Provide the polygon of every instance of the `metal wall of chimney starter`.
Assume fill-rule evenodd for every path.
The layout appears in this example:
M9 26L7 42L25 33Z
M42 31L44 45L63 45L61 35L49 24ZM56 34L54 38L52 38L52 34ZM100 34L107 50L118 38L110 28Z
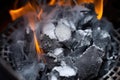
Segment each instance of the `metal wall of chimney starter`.
M11 67L8 66L11 66L7 63L5 62L7 61L11 61L5 56L9 56L6 54L3 56L2 57L6 58L5 59L5 61L0 58L0 80L18 80L20 78L17 73L13 70L12 71ZM120 74L120 66L119 68L120 64L120 59L118 56L117 63L116 62L115 66L113 66L113 67L110 72L109 72L105 75L104 75L103 79L100 80L108 80L106 79L112 80L112 78L115 80L117 75L119 78ZM9 37L9 32L10 34L11 32L10 31L11 27L9 26L14 26L18 21L19 23L19 20L15 21L14 23L10 24L9 24L8 28L6 28L4 33L8 35L8 36L4 36L4 38L2 36L2 39L0 34L0 45L2 45L3 42L4 44L4 39L5 39ZM119 42L120 39L120 35L119 37L120 33L119 34L120 30L118 27L117 30L114 30L115 40L117 37L118 44L120 41ZM14 30L15 30L19 27L12 28L14 27L11 28ZM11 63L11 65L15 66L14 65L14 64ZM118 26L119 26L118 22L120 21L117 21ZM42 3L44 3L47 1L45 0L43 1L46 1ZM114 19L114 23L117 23L115 21ZM0 53L1 51L1 47L0 48ZM2 23L1 19L0 20ZM110 20L112 21L111 18ZM23 0L25 1L27 0ZM40 1L42 0L38 0ZM7 4L7 1L6 2ZM0 55L1 56L1 53Z
M6 62L0 58L0 80L19 80L19 76L18 78L16 73L15 75L15 73L7 63L6 65Z

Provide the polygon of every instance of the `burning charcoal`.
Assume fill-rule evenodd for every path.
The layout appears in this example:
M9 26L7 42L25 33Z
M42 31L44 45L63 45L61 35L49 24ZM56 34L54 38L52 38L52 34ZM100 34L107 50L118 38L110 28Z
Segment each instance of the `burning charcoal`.
M74 49L76 49L82 46L87 46L91 45L92 39L92 32L89 28L88 30L80 30L76 31L73 35L73 39L75 40L76 44L74 45Z
M59 22L55 30L56 37L57 37L59 41L65 41L70 39L71 37L71 32L70 28L65 25L64 24L60 22L60 24Z
M24 80L88 80L93 79L93 78L102 76L108 72L114 65L115 64L119 65L116 61L117 56L118 56L120 51L119 46L119 41L114 40L114 34L110 32L112 32L112 24L111 24L105 19L98 20L95 11L94 12L95 9L93 4L84 4L72 6L59 6L57 5L51 6L43 4L41 5L40 4L45 2L45 4L47 0L31 0L30 2L33 8L35 7L36 8L34 12L36 13L34 15L35 19L30 17L32 16L30 15L29 14L30 19L27 20L30 21L29 27L24 24L23 25L23 20L21 20L22 23L17 22L16 21L14 30L12 34L6 35L4 39L0 39L0 46L6 44L10 46L10 49L6 51L6 50L0 48L0 56L1 56L6 59L13 59L11 60L14 65L16 73L17 72L24 77ZM40 20L35 18L39 16L40 18L41 10L39 14L40 9L42 10L42 15ZM34 35L33 31L29 28L30 26L35 29L35 36L32 35ZM41 61L37 61L40 54L40 59L44 59L44 63ZM44 54L41 55L39 50L41 50L42 48ZM24 18L26 24L26 18ZM58 1L52 0L53 1L57 2ZM41 6L41 7L39 10L39 6ZM8 62L10 61L5 60ZM14 25L11 26L14 27ZM9 40L4 40L7 39ZM6 42L9 41L11 42Z
M90 78L88 79L96 77L98 74L98 72L102 63L102 59L104 55L103 51L101 51L98 47L94 46L89 47L85 52L82 53L84 54L80 54L75 56L70 55L63 59L65 62L65 64L70 66L75 70L77 70L77 72L79 79L83 80L86 79ZM74 76L76 76L75 74Z
M93 34L93 40L94 44L101 48L101 49L105 50L106 47L110 42L111 41L109 33L103 30L99 30L101 29L99 28L96 30L97 29L93 30L92 36Z
M67 19L71 20L72 20L72 21L75 25L85 16L84 13L86 13L90 11L89 9L83 6L79 6L77 5L71 9L71 11L72 15L68 17L70 18Z
M69 27L70 27L71 30L74 31L76 30L76 28L73 22L71 21L69 21L65 19L60 19L60 23L61 22L65 25Z
M52 57L46 55L47 56L45 56L47 67L50 71L55 65L60 65L60 62L59 61L55 62L54 60L56 59Z
M55 32L54 34L55 27L53 23L49 23L45 24L45 26L43 28L43 34L47 34L46 35L50 37L48 38L55 39L56 39Z
M79 28L84 30L86 29L90 29L93 25L97 23L98 19L97 21L96 14L94 13L89 12L85 14L84 18L83 18L79 21L78 30ZM79 26L80 26L81 27L79 27Z
M72 52L67 55L75 57L81 55L82 55L84 51L89 47L87 46L82 46L80 47L79 47Z
M25 33L25 40L26 38L27 42L31 42L32 41L33 33L33 31L29 28L31 27L27 27Z
M53 53L48 52L47 55L56 59L54 60L56 63L57 60L61 60L61 58L62 58L64 54L63 53L63 48L56 48L53 52Z
M72 68L66 65L63 66L55 67L52 69L55 70L60 73L58 74L61 76L67 77L74 76L76 75L76 71Z
M96 46L92 46L88 48L83 54L83 55L78 56L75 61L75 64L73 64L77 67L78 73L78 75L81 80L88 79L92 78L97 76L99 70L102 62L102 58L104 55L103 51L102 51L98 48Z
M79 24L84 25L91 21L92 20L94 15L90 15L90 13L89 13L82 19L81 20Z
M90 29L87 29L87 30L78 30L72 33L72 39L62 42L64 48L66 48L69 49L70 51L67 51L68 53L72 53L70 51L74 50L79 49L80 47L82 47L82 46L90 46L92 44L92 31ZM66 51L66 50L65 51ZM66 53L66 52L65 52Z
M56 48L54 51L54 55L58 56L59 55L63 52L63 48Z
M25 45L24 43L25 47L24 45L24 51L26 54L27 56L30 52L30 46L33 39L31 38L33 38L33 34L32 30L28 27L26 28L25 37Z
M67 49L68 51L67 52L71 51L70 52L72 51L70 50L74 50L73 49L75 41L74 39L69 39L69 40L62 42L61 41L62 47L66 52ZM73 47L72 48L72 46L73 46ZM64 49L64 48L65 48L66 49Z
M42 48L46 53L50 52L50 51L55 49L61 47L60 43L56 40L52 39L51 40L48 36L44 35L41 40L41 44Z

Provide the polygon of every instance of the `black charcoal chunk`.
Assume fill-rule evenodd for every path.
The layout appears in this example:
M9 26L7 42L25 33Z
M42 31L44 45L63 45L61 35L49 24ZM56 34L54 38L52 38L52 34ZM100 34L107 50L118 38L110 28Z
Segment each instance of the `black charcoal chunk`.
M104 52L99 49L99 48L95 46L92 46L88 48L83 54L84 55L80 55L79 58L78 56L75 62L75 66L77 67L78 71L78 75L80 79L81 80L93 78L97 76L101 65L102 63L102 57L104 56Z
M47 68L50 70L55 66L58 65L56 66L60 65L60 62L59 61L55 62L54 60L56 59L52 57L46 55L45 57L46 61Z
M85 50L89 47L87 46L82 46L78 48L73 51L74 52L69 53L69 56L77 57L78 56L84 54L82 53L86 51Z
M25 38L24 36L25 40L24 38L25 43L24 44L24 51L27 56L30 52L30 46L33 39L32 40L33 36L33 32L28 26L25 31L25 36L24 34Z
M76 31L76 34L75 32L74 36L75 41L79 42L76 44L76 48L78 48L82 46L87 46L91 45L92 39L92 32L89 28L88 30L80 30Z
M61 44L56 40L52 39L51 40L48 36L44 35L41 40L40 43L41 41L41 46L42 48L45 52L46 53L52 50L52 51L57 48L61 47Z
M68 78L66 77L60 77L60 80L77 80L78 79L77 76L73 76Z
M104 50L105 50L105 49L110 42L111 41L111 37L110 37L109 33L103 30L100 30L99 26L97 29L93 30L92 37L93 35L93 40L94 44Z

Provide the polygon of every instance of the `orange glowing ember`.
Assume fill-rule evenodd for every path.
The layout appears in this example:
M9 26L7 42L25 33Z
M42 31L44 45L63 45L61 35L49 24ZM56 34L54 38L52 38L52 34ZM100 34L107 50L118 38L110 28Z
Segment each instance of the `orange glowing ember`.
M42 48L41 48L36 35L35 30L35 26L34 22L29 22L30 27L33 31L34 41L36 51L38 59L38 61L41 59L43 59L44 63L45 62L44 58L42 56L43 52ZM30 19L29 21L34 21Z
M77 0L78 4L85 3L94 3L94 0Z
M100 20L102 18L103 10L103 0L95 0L95 10L98 15L97 18Z
M26 5L18 9L14 10L10 10L9 12L11 16L12 20L16 20L18 18L30 12L35 12L36 11L34 7L28 2Z
M75 2L76 1L77 5L78 4L85 3L93 3L95 6L95 11L97 14L97 18L100 20L102 16L103 12L103 0L76 0L57 0L51 0L49 4L48 5L52 6L56 4L56 5L63 6L69 6L67 5L71 6L70 5L72 6L73 1L74 1ZM9 12L12 18L12 20L15 20L20 17L28 13L29 12L36 12L36 9L34 5L34 7L28 2L26 5L16 10L10 10ZM41 10L38 14L38 18L39 20L40 18L39 14L40 16L42 13L42 11Z
M41 9L37 16L37 17L40 21L41 17L41 16L43 12L43 10Z
M56 0L51 0L49 4L50 5L52 6L53 5L56 3Z
M40 47L40 45L36 36L35 30L36 28L35 22L36 24L35 20L37 16L38 17L36 14L32 13L30 16L30 14L27 16L26 16L28 20L29 24L29 26L33 32L34 40L35 47L38 57L38 59L40 59L43 53L43 51ZM42 13L41 10L39 15L40 17Z
M56 4L60 6L67 6L72 4L72 0L51 0L49 4L51 6L52 6Z
M97 19L99 19L100 20L102 16L103 12L103 0L77 0L78 4L85 3L93 3L95 6L95 11L97 14Z
M36 52L38 56L37 55L38 59L39 60L44 58L41 57L43 53L43 51L40 47L40 45L36 36L35 29L35 23L34 19L30 18L31 19L28 18L30 28L32 29L34 38L34 41Z
M57 4L60 6L66 6L71 5L72 1L73 0L58 0Z
M76 1L78 4L87 3L93 3L95 6L95 11L97 14L97 19L99 19L100 20L102 16L103 12L103 0L78 0ZM58 4L59 6L68 5L72 5L72 1L74 0L61 0L55 1L57 0L51 0L51 3L50 1L49 5L53 5Z
M39 45L35 32L34 33L34 41L36 49L36 50L38 54L39 55L43 54L43 50L39 47Z
M36 25L35 27L35 18L34 20L35 16L31 16L29 17L28 18L29 25L33 32L34 38L34 42L36 51L38 55L38 56L42 56L41 55L43 52L43 50L41 49L36 36L35 29Z

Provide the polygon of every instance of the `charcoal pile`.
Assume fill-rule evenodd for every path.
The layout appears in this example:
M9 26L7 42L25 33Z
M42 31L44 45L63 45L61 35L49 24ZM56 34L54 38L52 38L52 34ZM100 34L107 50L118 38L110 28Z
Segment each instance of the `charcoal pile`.
M117 67L117 72L119 72L120 70L120 59L119 61L120 50L119 52L120 45L119 41L114 35L115 32L112 25L107 19L103 18L100 20L97 19L97 14L95 13L94 6L93 4L83 4L81 5L75 5L74 7L58 6L52 7L50 12L47 13L46 8L43 14L47 14L48 15L43 15L41 20L38 22L36 22L35 28L35 32L29 26L29 24L23 24L19 22L24 22L24 20L19 20L21 21L17 22L17 26L19 26L14 32L9 35L9 39L7 38L6 40L5 35L1 35L1 41L0 45L1 49L0 56L7 61L16 72L22 76L21 79L24 80L97 80L101 79L102 80L106 80L110 77L110 80L115 80L111 78L116 78L116 80L120 79L120 74L117 75L119 76L113 75L113 77L107 76L113 68L113 67ZM36 33L37 38L39 43L39 47L43 50L42 54L39 55L36 50L34 42L34 32ZM7 47L7 50L4 49Z

